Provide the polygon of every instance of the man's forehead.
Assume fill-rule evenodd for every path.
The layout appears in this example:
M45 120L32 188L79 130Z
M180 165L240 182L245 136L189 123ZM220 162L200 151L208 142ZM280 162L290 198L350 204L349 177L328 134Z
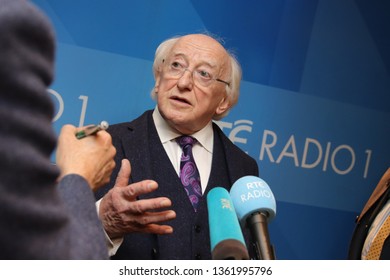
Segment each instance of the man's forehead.
M221 44L214 39L205 35L201 36L189 35L180 38L172 48L169 55L171 57L183 57L189 59L196 58L203 59L209 64L214 65L223 64L227 57L227 53Z
M218 41L213 38L206 35L198 34L194 34L190 35L187 35L182 37L178 40L174 46L174 48L177 47L189 47L197 49L200 51L206 51L204 52L210 51L215 52L226 53L225 49Z

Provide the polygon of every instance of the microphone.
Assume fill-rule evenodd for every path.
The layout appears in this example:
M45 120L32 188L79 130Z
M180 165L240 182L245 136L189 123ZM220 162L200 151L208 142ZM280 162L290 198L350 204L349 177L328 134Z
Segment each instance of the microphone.
M252 237L255 242L255 246L257 259L264 260L275 260L275 254L270 241L267 222L271 221L276 216L276 202L273 194L270 188L266 182L258 177L254 176L244 176L236 181L231 188L230 193L237 215L241 223L245 224L249 227Z
M209 223L210 237L212 260L248 260L249 256L238 219L230 196L227 190L221 187L216 187L209 191L207 195L207 200Z

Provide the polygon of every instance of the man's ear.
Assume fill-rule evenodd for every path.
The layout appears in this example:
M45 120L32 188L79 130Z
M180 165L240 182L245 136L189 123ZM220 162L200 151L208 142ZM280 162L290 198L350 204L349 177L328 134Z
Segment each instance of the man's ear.
M160 79L160 75L157 75L155 79L155 82L154 91L156 95L158 93L158 89L161 77Z
M220 102L216 110L216 114L219 115L223 114L226 111L230 108L230 103L228 99L229 98L224 97Z

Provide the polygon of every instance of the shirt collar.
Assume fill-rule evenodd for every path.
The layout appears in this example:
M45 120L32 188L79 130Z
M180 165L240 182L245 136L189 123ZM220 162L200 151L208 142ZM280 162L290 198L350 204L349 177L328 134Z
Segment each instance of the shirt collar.
M181 135L174 131L164 119L161 115L156 105L153 115L153 119L159 136L162 144L173 140ZM197 132L191 135L193 137L197 139L198 143L204 147L208 151L212 154L213 148L213 137L214 137L212 125L212 121L210 121L204 128Z

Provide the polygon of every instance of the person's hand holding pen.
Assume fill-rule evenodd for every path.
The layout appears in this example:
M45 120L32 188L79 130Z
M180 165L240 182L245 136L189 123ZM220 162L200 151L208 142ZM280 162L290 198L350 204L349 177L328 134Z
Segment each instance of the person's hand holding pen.
M81 130L76 133L75 135L77 139L82 139L82 138L96 134L98 131L107 129L109 125L108 124L106 121L102 121L99 125L90 125L85 127Z
M111 136L105 130L108 126L107 122L103 122L97 126L86 126L81 128L77 128L71 125L66 125L62 128L59 136L56 157L56 162L61 171L61 177L71 174L77 174L85 178L93 191L108 183L112 172L115 166L114 158L116 151L112 143Z

